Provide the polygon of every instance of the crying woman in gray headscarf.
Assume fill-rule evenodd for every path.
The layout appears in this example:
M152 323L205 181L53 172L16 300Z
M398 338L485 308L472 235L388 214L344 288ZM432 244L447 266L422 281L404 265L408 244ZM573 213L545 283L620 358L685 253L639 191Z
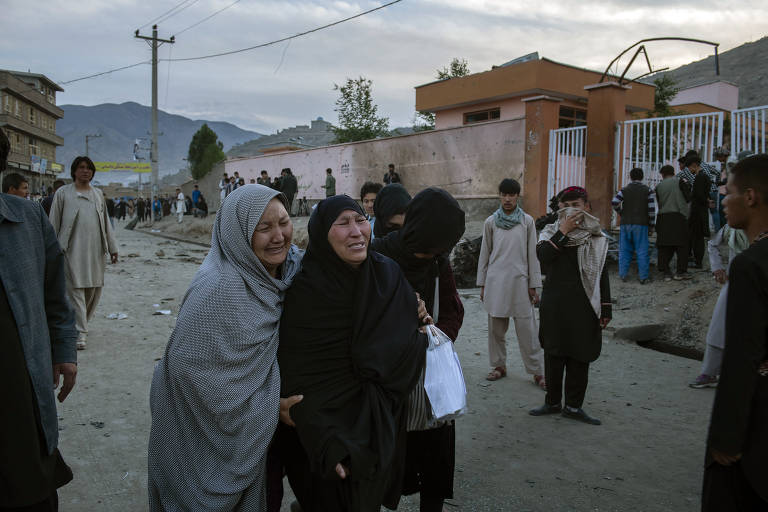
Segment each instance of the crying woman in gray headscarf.
M149 445L148 476L150 510L267 511L267 455L279 418L290 421L281 409L279 368L277 358L279 324L284 296L299 269L302 252L291 244L293 229L284 195L262 185L245 185L228 196L217 213L209 252L187 291L163 358L155 367L150 396L152 423ZM290 397L284 407L298 401L301 397Z

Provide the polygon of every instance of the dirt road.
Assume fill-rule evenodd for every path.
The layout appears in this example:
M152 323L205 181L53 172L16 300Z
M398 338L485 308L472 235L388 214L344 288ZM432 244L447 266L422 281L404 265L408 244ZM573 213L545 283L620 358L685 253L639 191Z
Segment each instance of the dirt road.
M606 338L602 356L592 367L585 410L604 421L601 427L590 426L555 417L533 418L526 411L543 403L543 395L524 374L513 334L509 333L510 376L492 384L483 379L487 371L486 320L476 290L461 290L467 315L457 345L469 391L469 413L457 421L456 497L445 510L478 511L698 511L705 437L713 391L689 389L685 384L697 373L698 363ZM150 425L148 395L153 365L162 356L180 301L206 250L199 246L175 242L118 228L121 262L108 268L104 293L92 326L88 350L80 353L78 382L74 391L60 408L61 452L75 473L74 481L60 490L61 511L146 511L146 448ZM400 510L418 510L417 500L406 499ZM107 314L125 312L127 319L109 320ZM171 315L153 315L154 311L171 309Z

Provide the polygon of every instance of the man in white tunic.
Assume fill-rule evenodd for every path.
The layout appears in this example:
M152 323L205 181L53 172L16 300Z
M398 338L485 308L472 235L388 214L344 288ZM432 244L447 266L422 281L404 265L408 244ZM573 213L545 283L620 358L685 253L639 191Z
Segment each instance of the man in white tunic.
M75 323L79 334L77 345L78 350L85 350L88 331L88 323L92 318L100 298L104 281L106 262L105 254L110 253L112 263L116 263L118 256L117 246L109 219L103 193L89 184L95 173L95 166L89 158L80 156L74 160L71 167L71 173L74 183L63 186L56 191L51 207L50 220L56 233L66 260L66 277L68 294L75 313Z
M534 306L539 300L537 289L542 286L541 273L536 251L537 237L534 219L523 211L518 203L521 186L515 179L503 179L499 186L500 208L485 220L478 266L477 285L481 287L481 299L488 314L488 340L491 371L486 378L492 381L506 376L506 351L505 338L509 323L509 317L513 318L521 356L527 372L534 376L534 383L545 389L543 354L538 337L538 325L534 312Z
M175 210L177 215L178 223L182 223L184 214L186 210L185 197L183 193L180 188L176 188L176 193L177 195L175 205Z

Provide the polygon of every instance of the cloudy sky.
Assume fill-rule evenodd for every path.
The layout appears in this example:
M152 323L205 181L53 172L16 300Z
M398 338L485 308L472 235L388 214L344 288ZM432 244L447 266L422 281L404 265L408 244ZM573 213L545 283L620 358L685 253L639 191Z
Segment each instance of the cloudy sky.
M534 51L553 60L601 71L618 52L643 37L682 36L718 41L721 52L767 35L768 3L764 0L733 0L726 3L712 0L551 0L534 2L509 0L404 0L394 5L340 25L273 46L214 59L179 62L161 62L159 69L159 106L164 110L193 118L231 122L265 134L321 116L335 123L333 84L362 75L374 81L374 99L392 127L412 125L415 96L413 86L433 81L436 69L448 64L453 57L465 57L474 73ZM334 1L330 0L241 0L198 26L181 31L230 4L235 0L45 0L3 0L0 9L2 68L38 72L60 82L151 59L147 44L133 37L134 30L141 27L141 34L152 34L148 23L178 5L178 12L159 23L160 38L177 34L176 44L160 47L160 59L192 57L247 47L290 36L377 7L387 0ZM98 78L67 84L57 103L89 105L135 101L149 106L151 66L142 65ZM648 48L654 68L673 67L711 55L711 47L686 43L652 43ZM638 62L631 77L646 72Z

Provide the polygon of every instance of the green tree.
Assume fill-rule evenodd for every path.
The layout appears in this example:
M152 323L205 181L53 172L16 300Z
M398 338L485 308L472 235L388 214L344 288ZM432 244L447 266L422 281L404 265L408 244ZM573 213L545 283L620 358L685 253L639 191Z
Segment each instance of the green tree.
M388 135L388 117L378 117L377 112L378 108L373 102L371 93L372 81L361 76L357 79L347 79L345 85L334 84L334 90L340 91L340 96L335 103L336 107L334 110L338 113L339 127L332 127L335 135L335 142L339 143L366 140Z
M218 162L227 158L223 151L223 143L219 141L216 133L204 123L194 135L190 144L187 158L190 165L192 177L198 180L204 177L213 167Z
M436 70L436 79L441 80L466 76L470 74L469 66L467 60L462 58L453 58L448 66L445 66L441 69ZM416 113L413 127L415 131L433 130L435 126L435 113L424 111L420 111Z
M682 113L672 108L669 103L676 96L679 91L679 87L677 87L677 82L670 76L665 74L658 78L654 79L653 83L656 87L654 95L654 109L648 112L648 117L667 117Z

